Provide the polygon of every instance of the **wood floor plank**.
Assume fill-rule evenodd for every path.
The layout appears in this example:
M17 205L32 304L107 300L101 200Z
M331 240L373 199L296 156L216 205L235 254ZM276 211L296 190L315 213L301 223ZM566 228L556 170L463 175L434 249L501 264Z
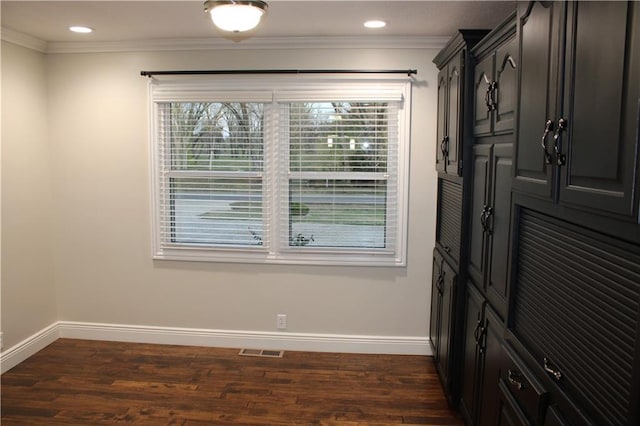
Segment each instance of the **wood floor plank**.
M60 339L2 376L1 425L97 425L121 423L144 425L292 425L398 425L402 424L463 425L462 421L448 406L431 360L422 356L376 355L286 352L281 359L238 356L238 349L193 347Z

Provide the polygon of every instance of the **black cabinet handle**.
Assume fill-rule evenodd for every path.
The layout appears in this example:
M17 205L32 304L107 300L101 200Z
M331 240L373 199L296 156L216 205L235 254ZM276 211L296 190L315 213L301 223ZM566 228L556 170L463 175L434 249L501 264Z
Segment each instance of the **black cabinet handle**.
M484 220L484 229L487 234L491 235L492 232L490 219L493 214L493 208L491 207L487 207Z
M486 333L488 329L488 322L485 318L485 321L481 328L480 328L478 340L478 345L480 354L484 354L486 351Z
M561 133L566 130L568 122L565 118L560 118L558 122L558 126L556 132L554 136L554 150L556 158L556 163L559 167L566 164L566 156L560 152Z
M436 281L436 288L438 292L439 296L443 294L443 289L444 277L441 273Z
M496 105L497 103L495 97L495 92L497 85L496 81L492 81L488 83L487 89L485 95L485 102L487 107L487 111L490 112L496 110Z
M485 204L481 213L480 221L484 232L490 234L491 234L490 224L489 220L493 213L493 208L488 206Z
M522 390L524 386L523 382L521 380L521 375L517 372L512 371L514 370L508 369L507 379L511 385L512 385L518 390Z
M483 207L480 218L480 222L482 226L483 230L487 231L486 230L486 217L488 205L487 207L486 203Z
M547 138L549 134L553 131L554 124L553 120L548 119L545 124L545 128L542 136L541 145L543 149L545 160L547 164L552 164L552 156L550 152L548 152L547 142Z
M547 357L543 357L543 366L544 370L558 381L563 377L562 373L559 371Z
M448 136L444 136L440 144L440 149L442 153L443 157L443 158L448 156L448 148L449 138Z
M473 335L476 343L477 345L479 342L479 340L480 334L479 334L482 323L482 319L479 319L477 322Z

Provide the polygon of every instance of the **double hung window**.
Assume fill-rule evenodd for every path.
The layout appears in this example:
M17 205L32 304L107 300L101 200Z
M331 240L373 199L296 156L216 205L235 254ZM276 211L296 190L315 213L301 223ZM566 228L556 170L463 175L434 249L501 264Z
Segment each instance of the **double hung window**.
M155 80L150 84L152 120L153 222L154 258L167 259L266 263L337 264L396 266L405 265L407 213L410 85L407 80L387 79L306 79L203 78L199 79Z

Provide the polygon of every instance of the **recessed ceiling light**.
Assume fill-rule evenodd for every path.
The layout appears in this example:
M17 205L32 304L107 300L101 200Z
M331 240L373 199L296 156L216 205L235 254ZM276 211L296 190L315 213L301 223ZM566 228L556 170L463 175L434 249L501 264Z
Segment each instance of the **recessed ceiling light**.
M386 26L386 22L381 20L369 20L364 23L364 26L367 28L382 28Z
M88 27L82 26L73 26L69 27L69 29L70 31L78 33L90 33L94 30L93 29Z

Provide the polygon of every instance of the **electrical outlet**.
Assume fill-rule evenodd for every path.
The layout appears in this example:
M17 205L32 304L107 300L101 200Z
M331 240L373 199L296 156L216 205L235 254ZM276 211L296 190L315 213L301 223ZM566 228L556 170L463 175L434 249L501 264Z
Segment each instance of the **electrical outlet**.
M287 315L285 314L278 314L277 317L277 329L286 329L287 327Z

